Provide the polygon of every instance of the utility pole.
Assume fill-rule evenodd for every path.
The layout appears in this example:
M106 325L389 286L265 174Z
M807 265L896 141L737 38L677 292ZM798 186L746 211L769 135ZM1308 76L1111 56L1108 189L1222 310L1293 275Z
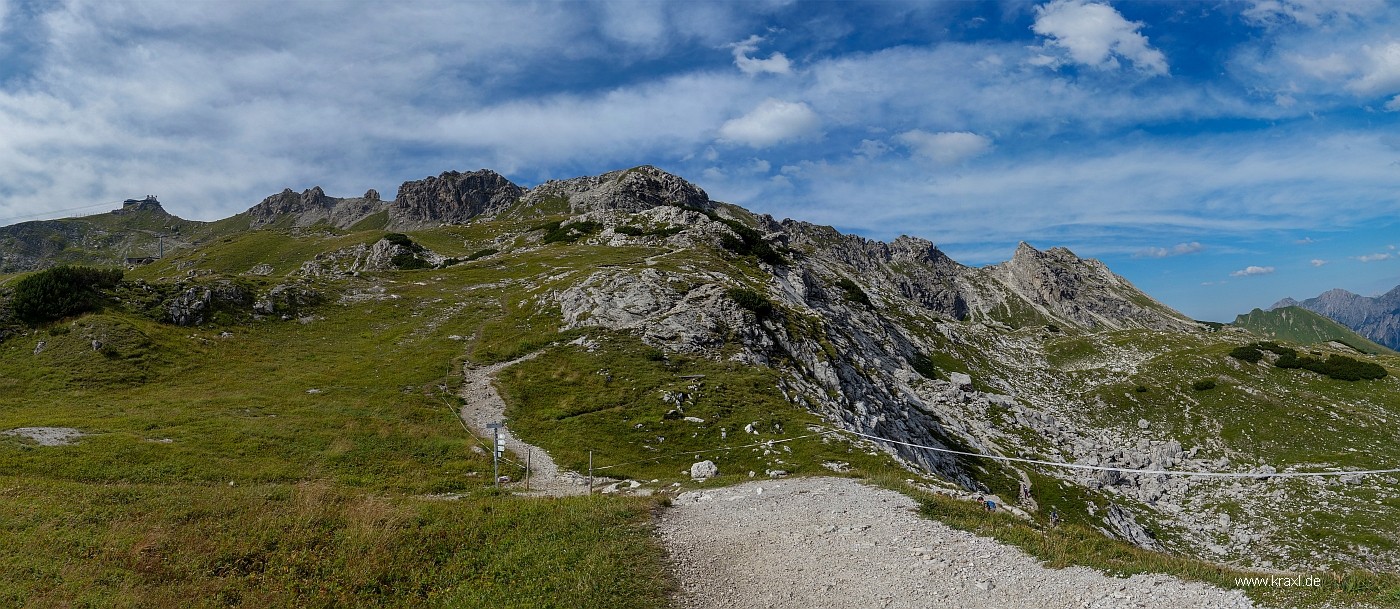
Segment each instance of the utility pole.
M504 426L500 423L493 422L487 424L487 428L492 429L494 436L493 465L493 484L498 487L500 482L499 471L499 461L503 454L505 445L505 441L499 430Z

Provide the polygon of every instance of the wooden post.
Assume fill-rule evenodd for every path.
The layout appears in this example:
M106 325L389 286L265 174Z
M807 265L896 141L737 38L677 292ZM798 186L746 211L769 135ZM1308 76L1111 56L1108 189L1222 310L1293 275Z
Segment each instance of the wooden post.
M589 452L589 463L588 486L588 492L590 496L593 494L593 452L591 449Z
M527 460L525 472L525 488L526 492L530 492L530 474L532 462L532 448L527 448Z

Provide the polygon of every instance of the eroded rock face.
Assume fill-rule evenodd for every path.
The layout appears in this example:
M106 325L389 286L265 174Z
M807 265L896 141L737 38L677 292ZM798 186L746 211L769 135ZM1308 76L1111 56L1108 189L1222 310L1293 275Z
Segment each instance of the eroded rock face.
M391 226L403 228L462 223L478 216L494 214L513 204L524 194L524 190L496 172L484 169L466 173L451 171L436 176L403 183L399 188L396 200L389 206Z
M271 225L290 217L291 226L301 228L324 222L336 228L347 228L373 214L384 211L386 205L378 199L377 193L372 190L361 198L337 198L328 196L317 186L299 193L294 192L289 188L267 198L247 211L250 218L250 228L256 229Z
M163 304L168 322L180 326L196 326L205 323L213 312L220 308L240 308L251 304L252 297L245 289L230 281L220 281L210 285L188 287L183 289Z
M579 214L594 211L612 210L635 213L662 206L678 206L711 209L714 205L704 191L684 179L648 165L625 170L606 173L598 176L583 177L560 181L549 181L529 191L524 198L528 204L545 205L566 200L571 213Z
M1186 330L1195 324L1152 299L1112 272L1101 261L1079 258L1066 248L1055 248L1042 252L1022 242L1010 261L983 269L984 275L1008 289L1010 293L1047 317L1064 319L1087 329L1147 328L1161 330Z

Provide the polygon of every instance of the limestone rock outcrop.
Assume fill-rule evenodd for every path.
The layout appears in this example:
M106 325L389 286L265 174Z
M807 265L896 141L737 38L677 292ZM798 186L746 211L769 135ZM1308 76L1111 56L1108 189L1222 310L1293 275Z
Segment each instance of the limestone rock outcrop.
M478 216L495 214L518 201L526 191L492 170L483 169L465 173L454 171L444 172L438 176L405 182L400 186L395 201L389 205L392 226L399 228L435 226L441 224L463 223Z

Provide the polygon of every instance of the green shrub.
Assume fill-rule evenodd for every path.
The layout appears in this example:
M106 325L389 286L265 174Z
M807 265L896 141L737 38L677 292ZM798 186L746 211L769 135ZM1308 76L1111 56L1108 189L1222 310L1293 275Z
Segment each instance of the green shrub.
M464 259L467 261L473 261L485 257L499 253L499 250L495 248L486 248L477 251L469 255Z
M1197 391L1204 391L1214 389L1217 385L1215 379L1202 379L1195 381L1192 385L1193 389Z
M929 379L936 379L940 378L938 368L930 357L921 353L916 353L908 359L911 367L922 376Z
M647 233L645 229L635 226L626 225L622 226L619 226L614 229L614 232L621 234L632 236L641 236Z
M1150 390L1144 385L1138 385L1135 389L1135 393L1146 393Z
M15 317L31 326L99 309L103 300L101 290L115 288L124 275L121 270L64 265L29 275L15 282L11 306Z
M1254 345L1246 345L1237 347L1230 352L1228 356L1251 363L1255 363L1261 361L1263 357L1262 351Z
M691 207L682 208L704 214L711 220L722 223L731 229L738 237L726 235L721 239L721 246L740 255L752 255L763 261L776 266L787 264L786 258L769 244L756 230L738 221L722 217L712 211Z
M1046 330L1051 333L1058 333L1062 331L1057 325L1051 324L1045 326Z
M853 302L865 305L867 307L873 307L872 303L870 299L860 286L853 281L845 277L841 277L836 282L836 286L842 289L845 294L847 300Z
M391 259L391 263L397 268L401 270L411 270L429 268L433 266L425 260L412 253L406 252L402 252L397 254Z
M764 296L758 292L748 288L739 287L726 290L726 296L733 300L740 306L751 311L760 319L769 317L775 311L772 303Z
M408 249L413 252L417 253L422 252L424 248L406 235L401 233L387 233L381 239L391 243Z
M574 242L585 236L599 231L602 226L598 221L582 221L566 225L558 222L552 223L554 227L547 231L542 240L545 244L560 242Z
M1278 345L1271 342L1258 342L1251 346L1237 348L1230 356L1239 357L1234 352L1252 348L1267 350L1280 355L1274 363L1276 367L1283 369L1305 369L1338 380L1352 381L1383 378L1388 375L1388 371L1378 364L1359 361L1349 357L1337 355L1331 355L1325 360L1307 355L1299 355L1296 350ZM1259 361L1256 359L1247 361Z

